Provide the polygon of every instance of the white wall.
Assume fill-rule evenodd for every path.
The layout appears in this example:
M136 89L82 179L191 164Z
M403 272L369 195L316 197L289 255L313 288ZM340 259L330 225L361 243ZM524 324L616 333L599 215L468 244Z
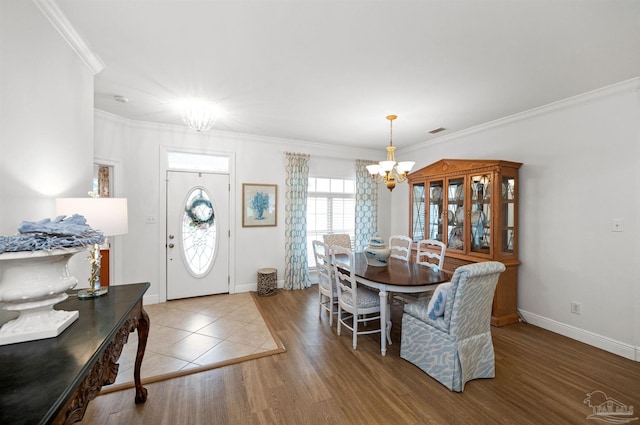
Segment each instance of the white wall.
M279 283L282 284L285 266L284 236L285 224L285 152L310 153L310 168L314 170L323 169L330 163L329 171L342 177L355 176L355 158L369 159L382 158L384 151L355 149L304 142L213 131L198 133L183 127L134 122L97 110L95 116L95 157L123 163L124 192L116 195L128 197L129 213L129 233L121 237L123 249L122 282L150 281L152 285L145 297L146 302L164 301L166 297L165 256L164 185L161 149L178 149L232 154L236 157L231 178L232 190L231 222L232 240L231 291L256 290L256 269L264 267L277 267ZM242 199L240 195L243 183L264 183L278 185L277 227L243 228L240 215ZM389 220L388 195L380 190L380 228L387 229ZM146 224L145 216L158 217L156 224Z
M640 79L636 79L439 139L398 153L401 158L412 156L417 169L443 158L478 158L510 160L523 163L520 173L520 228L519 241L520 255L518 309L529 322L630 358L640 359L640 280L634 266L639 259L640 165ZM408 191L404 187L402 207L395 210L393 218L408 217ZM624 232L611 232L611 222L614 218L624 220ZM572 300L581 303L582 313L578 315L569 312ZM405 232L409 225L405 221L392 226L392 231Z
M0 62L0 198L0 234L14 234L21 220L38 220L55 214L55 196L71 196L85 193L91 188L93 147L93 74L31 1L3 0L0 4L0 34L2 58Z
M93 148L93 73L77 55L33 2L20 0L1 0L0 5L0 49L2 56L0 63L0 235L14 235L22 220L34 221L55 215L55 198L59 196L84 196L91 189ZM71 271L81 281L90 274L88 266L77 254L72 260Z

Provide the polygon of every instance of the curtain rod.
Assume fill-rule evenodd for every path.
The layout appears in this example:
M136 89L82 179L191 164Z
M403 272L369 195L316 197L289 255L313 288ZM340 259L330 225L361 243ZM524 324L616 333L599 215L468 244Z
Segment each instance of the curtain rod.
M284 151L284 154L286 155L290 155L303 156L308 157L312 156L310 154L300 153Z
M361 160L365 161L378 162L378 161L366 159L358 158L347 158L339 156L323 155L299 153L284 151L282 152L286 155L288 154L297 155L304 155L309 157L326 159L330 159L345 160L349 161L350 160L355 162L356 161Z

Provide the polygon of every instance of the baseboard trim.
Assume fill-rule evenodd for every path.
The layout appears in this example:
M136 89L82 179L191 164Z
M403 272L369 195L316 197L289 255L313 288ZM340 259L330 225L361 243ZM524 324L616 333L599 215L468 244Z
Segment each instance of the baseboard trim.
M529 312L523 310L519 310L522 317L526 322L539 327L584 343L614 354L627 358L634 361L640 362L640 347L635 347L632 345L620 342L604 336L569 325Z
M236 284L233 293L253 292L257 292L257 283L251 283L247 284L244 284L240 285ZM277 288L283 288L284 281L277 281Z
M159 297L156 293L156 295L144 295L143 298L143 303L144 305L157 304L161 301L159 301Z

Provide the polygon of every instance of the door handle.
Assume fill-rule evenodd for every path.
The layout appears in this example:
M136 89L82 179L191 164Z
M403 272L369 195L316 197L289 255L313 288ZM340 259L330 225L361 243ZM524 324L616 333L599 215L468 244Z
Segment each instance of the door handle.
M170 248L174 248L174 244L172 243L171 243L167 246Z

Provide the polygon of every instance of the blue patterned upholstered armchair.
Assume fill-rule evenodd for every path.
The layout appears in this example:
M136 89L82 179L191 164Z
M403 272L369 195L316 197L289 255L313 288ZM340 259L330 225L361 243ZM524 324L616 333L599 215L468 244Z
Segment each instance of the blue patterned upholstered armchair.
M481 262L460 267L455 270L451 283L443 285L449 290L437 291L432 295L444 304L444 309L430 309L428 300L405 305L402 321L401 357L413 363L452 391L462 392L467 381L480 378L493 378L495 374L495 366L494 353L490 330L490 320L493 297L500 273L505 270L505 266L498 262ZM443 298L438 292L447 293Z

